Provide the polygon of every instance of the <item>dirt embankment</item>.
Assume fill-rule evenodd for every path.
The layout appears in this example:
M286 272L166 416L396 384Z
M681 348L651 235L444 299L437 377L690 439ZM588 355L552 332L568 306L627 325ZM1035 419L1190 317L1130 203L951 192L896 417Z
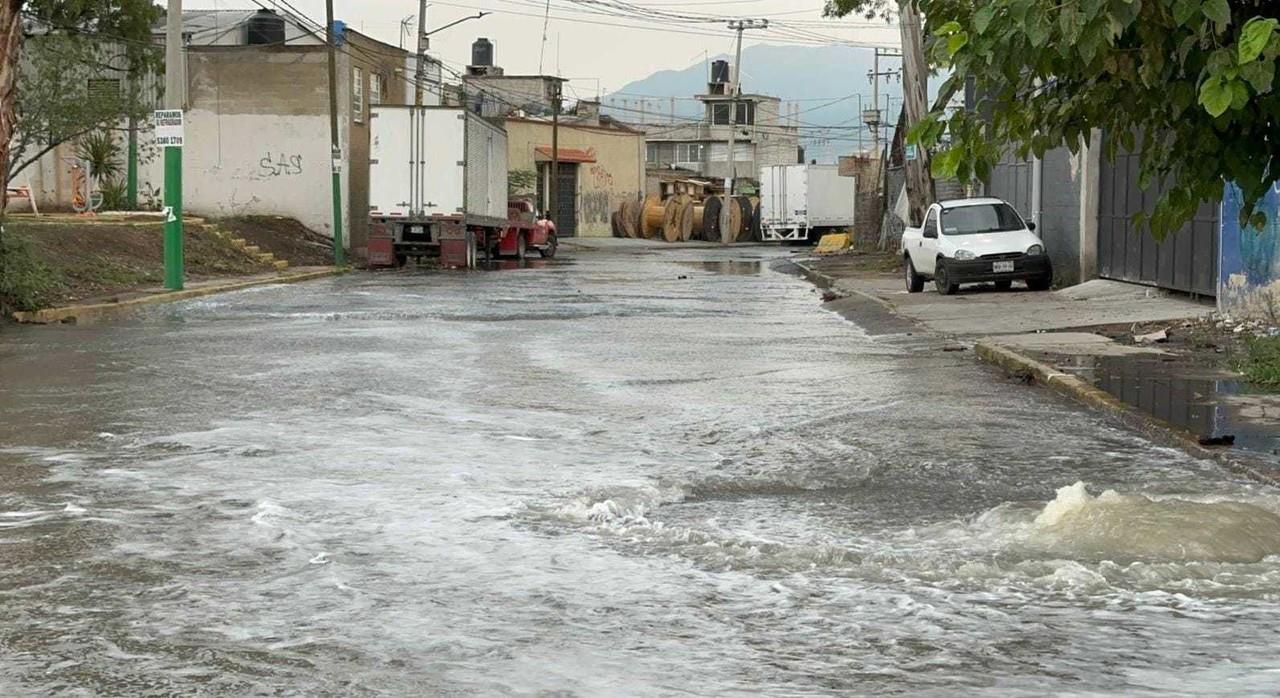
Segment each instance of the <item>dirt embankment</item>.
M14 290L0 284L0 292L9 292L0 302L6 310L31 310L79 303L111 300L115 295L156 286L163 282L163 225L158 222L129 220L81 220L68 216L47 216L39 218L11 217L6 224L5 233L13 239L14 248L28 259L22 261L23 274L39 276ZM191 222L184 226L185 273L190 281L218 278L234 278L274 272L275 267L236 247L230 240L240 237L294 266L325 265L332 263L331 246L324 243L325 239L291 219L260 217L219 221L215 226Z
M334 264L332 240L308 228L295 219L270 216L247 216L217 220L217 226L235 237L242 238L263 251L273 253L277 258L289 261L292 266L322 266Z

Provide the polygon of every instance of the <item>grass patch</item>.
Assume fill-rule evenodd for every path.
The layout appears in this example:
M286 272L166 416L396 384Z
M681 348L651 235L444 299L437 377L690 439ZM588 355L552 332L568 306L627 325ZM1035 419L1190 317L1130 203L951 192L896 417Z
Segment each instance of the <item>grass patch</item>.
M27 240L7 231L0 238L0 311L6 316L12 312L37 310L49 304L62 289L61 276L41 261Z
M1241 371L1247 380L1253 383L1275 387L1280 385L1280 337L1257 337L1246 340L1245 347L1245 356L1241 367Z

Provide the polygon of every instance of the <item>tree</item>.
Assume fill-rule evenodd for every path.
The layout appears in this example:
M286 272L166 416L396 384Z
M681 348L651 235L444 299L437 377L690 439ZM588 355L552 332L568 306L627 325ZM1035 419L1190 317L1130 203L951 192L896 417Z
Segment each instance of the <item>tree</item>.
M135 77L160 65L158 49L150 40L151 29L163 12L149 0L0 0L0 179L7 183L11 178L16 131L22 132L19 148L74 137L104 123L103 114L115 109L119 119L129 115L126 105L138 101L136 91L126 88L121 96L104 98L102 94L89 95L88 71L107 69ZM109 44L118 47L121 64L103 65L103 46ZM24 60L23 49L26 30L40 37L38 42L32 36L30 60ZM79 131L72 125L76 120L83 128ZM6 201L0 194L0 208Z
M16 132L10 144L10 165L6 182L10 181L52 149L90 134L115 129L125 119L141 120L153 108L155 94L145 94L139 85L155 84L140 80L146 69L133 69L125 53L117 51L118 44L83 35L48 34L27 37L20 68L15 112L17 117ZM154 62L149 56L146 67Z
M1141 185L1160 184L1162 193L1151 215L1137 218L1159 238L1174 231L1191 218L1201 203L1222 196L1224 179L1240 186L1244 202L1242 217L1249 218L1280 173L1270 162L1280 151L1280 97L1272 88L1280 52L1280 5L1250 0L998 0L967 4L954 0L919 0L933 39L931 56L935 64L950 67L955 84L971 79L985 101L983 114L960 112L948 116L937 110L914 128L910 139L922 145L936 144L948 131L953 145L934 158L935 174L984 179L1010 144L1023 156L1065 144L1075 152L1097 128L1107 132L1106 155L1113 157L1118 147L1140 151ZM837 5L879 4L868 0L834 0Z

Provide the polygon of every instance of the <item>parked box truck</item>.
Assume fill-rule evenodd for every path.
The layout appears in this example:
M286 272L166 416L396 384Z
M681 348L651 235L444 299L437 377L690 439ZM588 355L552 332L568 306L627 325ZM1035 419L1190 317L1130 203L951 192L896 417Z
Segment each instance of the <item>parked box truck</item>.
M507 134L503 128L461 107L430 107L379 105L370 108L370 264L374 266L400 265L410 257L442 256L448 266L474 266L478 258L506 253L522 256L533 248L545 256L553 256L556 245L553 225L537 216L531 203L508 201Z
M798 165L763 166L760 176L761 222L762 238L767 241L797 242L802 241L816 242L822 235L853 227L855 220L856 180L852 177L840 177L837 165Z

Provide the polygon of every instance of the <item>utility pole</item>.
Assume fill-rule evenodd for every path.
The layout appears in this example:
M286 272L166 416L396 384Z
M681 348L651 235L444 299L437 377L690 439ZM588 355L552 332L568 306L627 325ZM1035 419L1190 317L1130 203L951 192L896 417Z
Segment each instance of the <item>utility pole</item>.
M426 79L426 55L428 43L425 30L426 24L427 0L420 0L420 6L418 16L418 33L416 46L417 50L415 78L415 105L421 107L424 102L424 87Z
M881 78L886 78L898 75L899 71L890 70L880 71L880 58L885 57L901 57L901 53L888 49L874 48L873 70L867 74L873 86L873 104L871 112L864 112L862 116L863 122L871 128L873 137L873 147L877 153L881 153L881 143L880 130L885 122L881 114L880 104L879 83Z
M335 34L333 0L326 0L326 33L328 60L328 82L330 121L333 224L334 261L335 266L344 266L346 262L345 255L343 229L343 216L341 192L341 169L342 157L338 124L336 49L336 38Z
M562 86L558 79L553 79L552 84L552 102L553 120L552 124L551 171L548 186L548 216L552 222L558 225L559 203L558 197L559 181L559 118L562 105Z
M736 133L738 125L737 111L741 92L741 69L743 32L748 29L767 29L769 25L768 20L744 19L746 20L733 20L728 23L728 28L737 32L735 60L732 70L733 81L731 88L732 97L729 104L728 175L726 182L726 200L721 212L720 236L722 244L729 244L729 224L731 219L729 211L736 184Z
M183 116L185 85L185 72L182 68L183 50L183 35L182 0L168 0L166 23L166 82L164 119L157 119L157 136L162 128L176 128L176 132L169 132L163 140L165 169L164 200L166 215L164 242L165 288L169 290L182 290L184 283L182 168L183 164ZM161 126L161 121L176 122L176 126Z

